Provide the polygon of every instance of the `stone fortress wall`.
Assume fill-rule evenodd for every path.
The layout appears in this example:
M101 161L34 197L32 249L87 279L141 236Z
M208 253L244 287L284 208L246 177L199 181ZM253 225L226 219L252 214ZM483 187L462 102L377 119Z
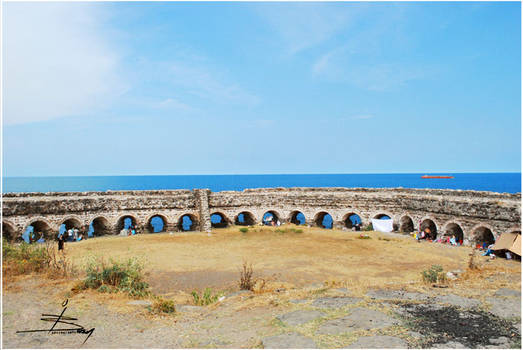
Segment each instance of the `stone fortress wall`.
M461 234L466 244L490 235L495 238L504 232L521 232L521 194L513 194L477 191L392 188L386 189L356 188L263 188L238 191L212 192L208 189L180 190L81 192L47 193L12 193L3 195L2 224L3 235L11 239L19 237L30 224L38 231L55 238L61 224L65 223L67 228L75 227L86 232L92 222L96 234L116 234L122 229L124 218L130 217L140 233L152 232L151 217L160 216L164 223L164 231L182 231L181 219L185 215L189 215L194 224L192 230L208 232L212 227L210 215L220 214L225 222L221 225L239 224L238 215L242 213L247 224L259 224L264 214L269 211L283 223L296 221L296 213L301 212L305 217L307 225L320 226L324 215L330 213L335 228L351 228L350 215L357 214L366 226L372 219L386 215L393 219L395 231L410 232L428 226L439 234L450 233Z

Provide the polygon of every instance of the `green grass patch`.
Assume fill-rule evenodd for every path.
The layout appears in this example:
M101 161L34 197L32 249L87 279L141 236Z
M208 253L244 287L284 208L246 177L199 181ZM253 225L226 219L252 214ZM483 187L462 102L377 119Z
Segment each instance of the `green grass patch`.
M108 264L102 259L93 259L88 263L86 271L87 277L83 282L83 286L78 286L78 289L94 289L102 293L109 293L122 292L134 297L143 297L150 294L149 285L143 279L143 264L135 258L131 258L123 262L119 262L112 260Z
M194 304L197 305L202 306L212 304L218 301L218 298L223 294L221 293L215 293L213 294L212 290L210 288L206 288L202 294L197 293L199 292L193 291L191 294L193 297Z

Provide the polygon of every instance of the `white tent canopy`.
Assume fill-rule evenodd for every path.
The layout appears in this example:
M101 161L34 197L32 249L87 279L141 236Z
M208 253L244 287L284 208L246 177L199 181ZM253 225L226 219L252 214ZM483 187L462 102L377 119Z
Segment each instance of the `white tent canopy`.
M392 232L393 230L393 220L391 219L372 219L373 230L375 231L386 232Z

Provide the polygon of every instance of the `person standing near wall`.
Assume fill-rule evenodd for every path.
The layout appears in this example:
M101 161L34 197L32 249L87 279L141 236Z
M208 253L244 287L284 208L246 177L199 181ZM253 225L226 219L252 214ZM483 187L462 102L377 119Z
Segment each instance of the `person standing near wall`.
M62 235L59 235L58 242L58 251L62 250L63 252L64 248L64 240L65 242L64 234L60 234Z

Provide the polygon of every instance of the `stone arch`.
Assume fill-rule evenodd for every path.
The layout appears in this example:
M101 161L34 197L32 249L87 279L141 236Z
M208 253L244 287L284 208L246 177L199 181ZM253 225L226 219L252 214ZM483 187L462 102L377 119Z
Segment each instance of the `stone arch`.
M426 229L426 228L430 229L430 234L429 238L435 240L438 234L438 226L435 221L433 217L425 217L420 220L420 230L422 231Z
M359 218L361 225L363 225L362 215L359 213L355 211L350 211L350 212L345 214L342 218L342 220L344 224L344 226L350 229L353 227L353 224L350 218L354 215L357 215Z
M496 238L495 232L491 226L487 224L478 224L471 229L471 233L470 238L473 244L480 244L484 242L488 245L495 243Z
M394 219L394 216L390 213L386 211L378 211L373 214L372 219L380 219L384 217L384 216L388 216L390 219Z
M2 237L5 237L7 241L11 242L15 241L18 235L17 234L17 230L15 225L8 221L2 221Z
M253 213L249 211L243 211L235 215L234 219L235 225L245 226L249 226L257 224L256 223L256 219ZM244 219L243 224L240 220L240 216L241 214Z
M198 228L198 219L196 215L192 213L185 213L181 215L180 215L177 222L177 226L178 230L183 232L196 231ZM189 217L192 223L188 229L184 229L183 221L184 217Z
M318 227L327 228L323 223L324 220L327 216L328 215L330 216L333 222L331 227L329 228L333 228L334 220L333 216L326 211L322 210L314 215L314 224Z
M453 235L457 238L456 239L457 242L462 241L464 240L464 236L463 225L455 221L450 221L445 224L444 227L443 232L439 234L443 239L443 236L449 236Z
M96 216L92 218L91 217L89 224L90 225L92 225L93 231L93 236L99 236L109 234L111 234L111 224L109 220L104 216Z
M410 215L406 214L405 214L400 217L399 224L399 229L401 232L408 233L415 231L414 222Z
M264 217L268 214L271 214L273 218L272 220L275 224L278 220L279 221L281 222L282 217L280 213L277 211L273 209L271 209L264 212L261 218L263 224Z
M25 225L24 231L30 226L34 227L33 228L33 232L38 233L40 232L43 233L44 239L48 239L55 238L53 234L53 230L52 226L47 219L40 217L35 217L27 222L26 227ZM36 238L37 240L38 238L38 234Z
M65 225L65 229L67 230L71 228L82 229L84 225L83 224L83 220L80 218L74 215L70 215L65 217L61 220L59 227L62 225Z
M131 225L136 228L139 224L138 220L136 216L132 214L124 214L117 219L115 227L115 233L118 234L122 231L121 230L125 228L125 219L130 218L131 220Z
M216 211L211 214L211 227L214 228L224 228L228 227L231 223L231 220L222 212ZM212 216L220 216L221 220L221 221L217 223L213 223L212 220Z
M292 223L296 225L305 225L306 223L306 217L303 211L299 210L293 210L295 211L291 211L288 218L288 222ZM298 217L299 214L302 214L305 219L303 223L304 224L301 224L297 217Z
M152 224L152 219L155 217L160 217L163 222L163 227L161 231L158 232L165 232L167 228L168 224L168 221L166 216L162 214L158 213L154 213L156 214L149 215L146 219L145 224L146 222L146 231L150 233L154 233L154 228Z

